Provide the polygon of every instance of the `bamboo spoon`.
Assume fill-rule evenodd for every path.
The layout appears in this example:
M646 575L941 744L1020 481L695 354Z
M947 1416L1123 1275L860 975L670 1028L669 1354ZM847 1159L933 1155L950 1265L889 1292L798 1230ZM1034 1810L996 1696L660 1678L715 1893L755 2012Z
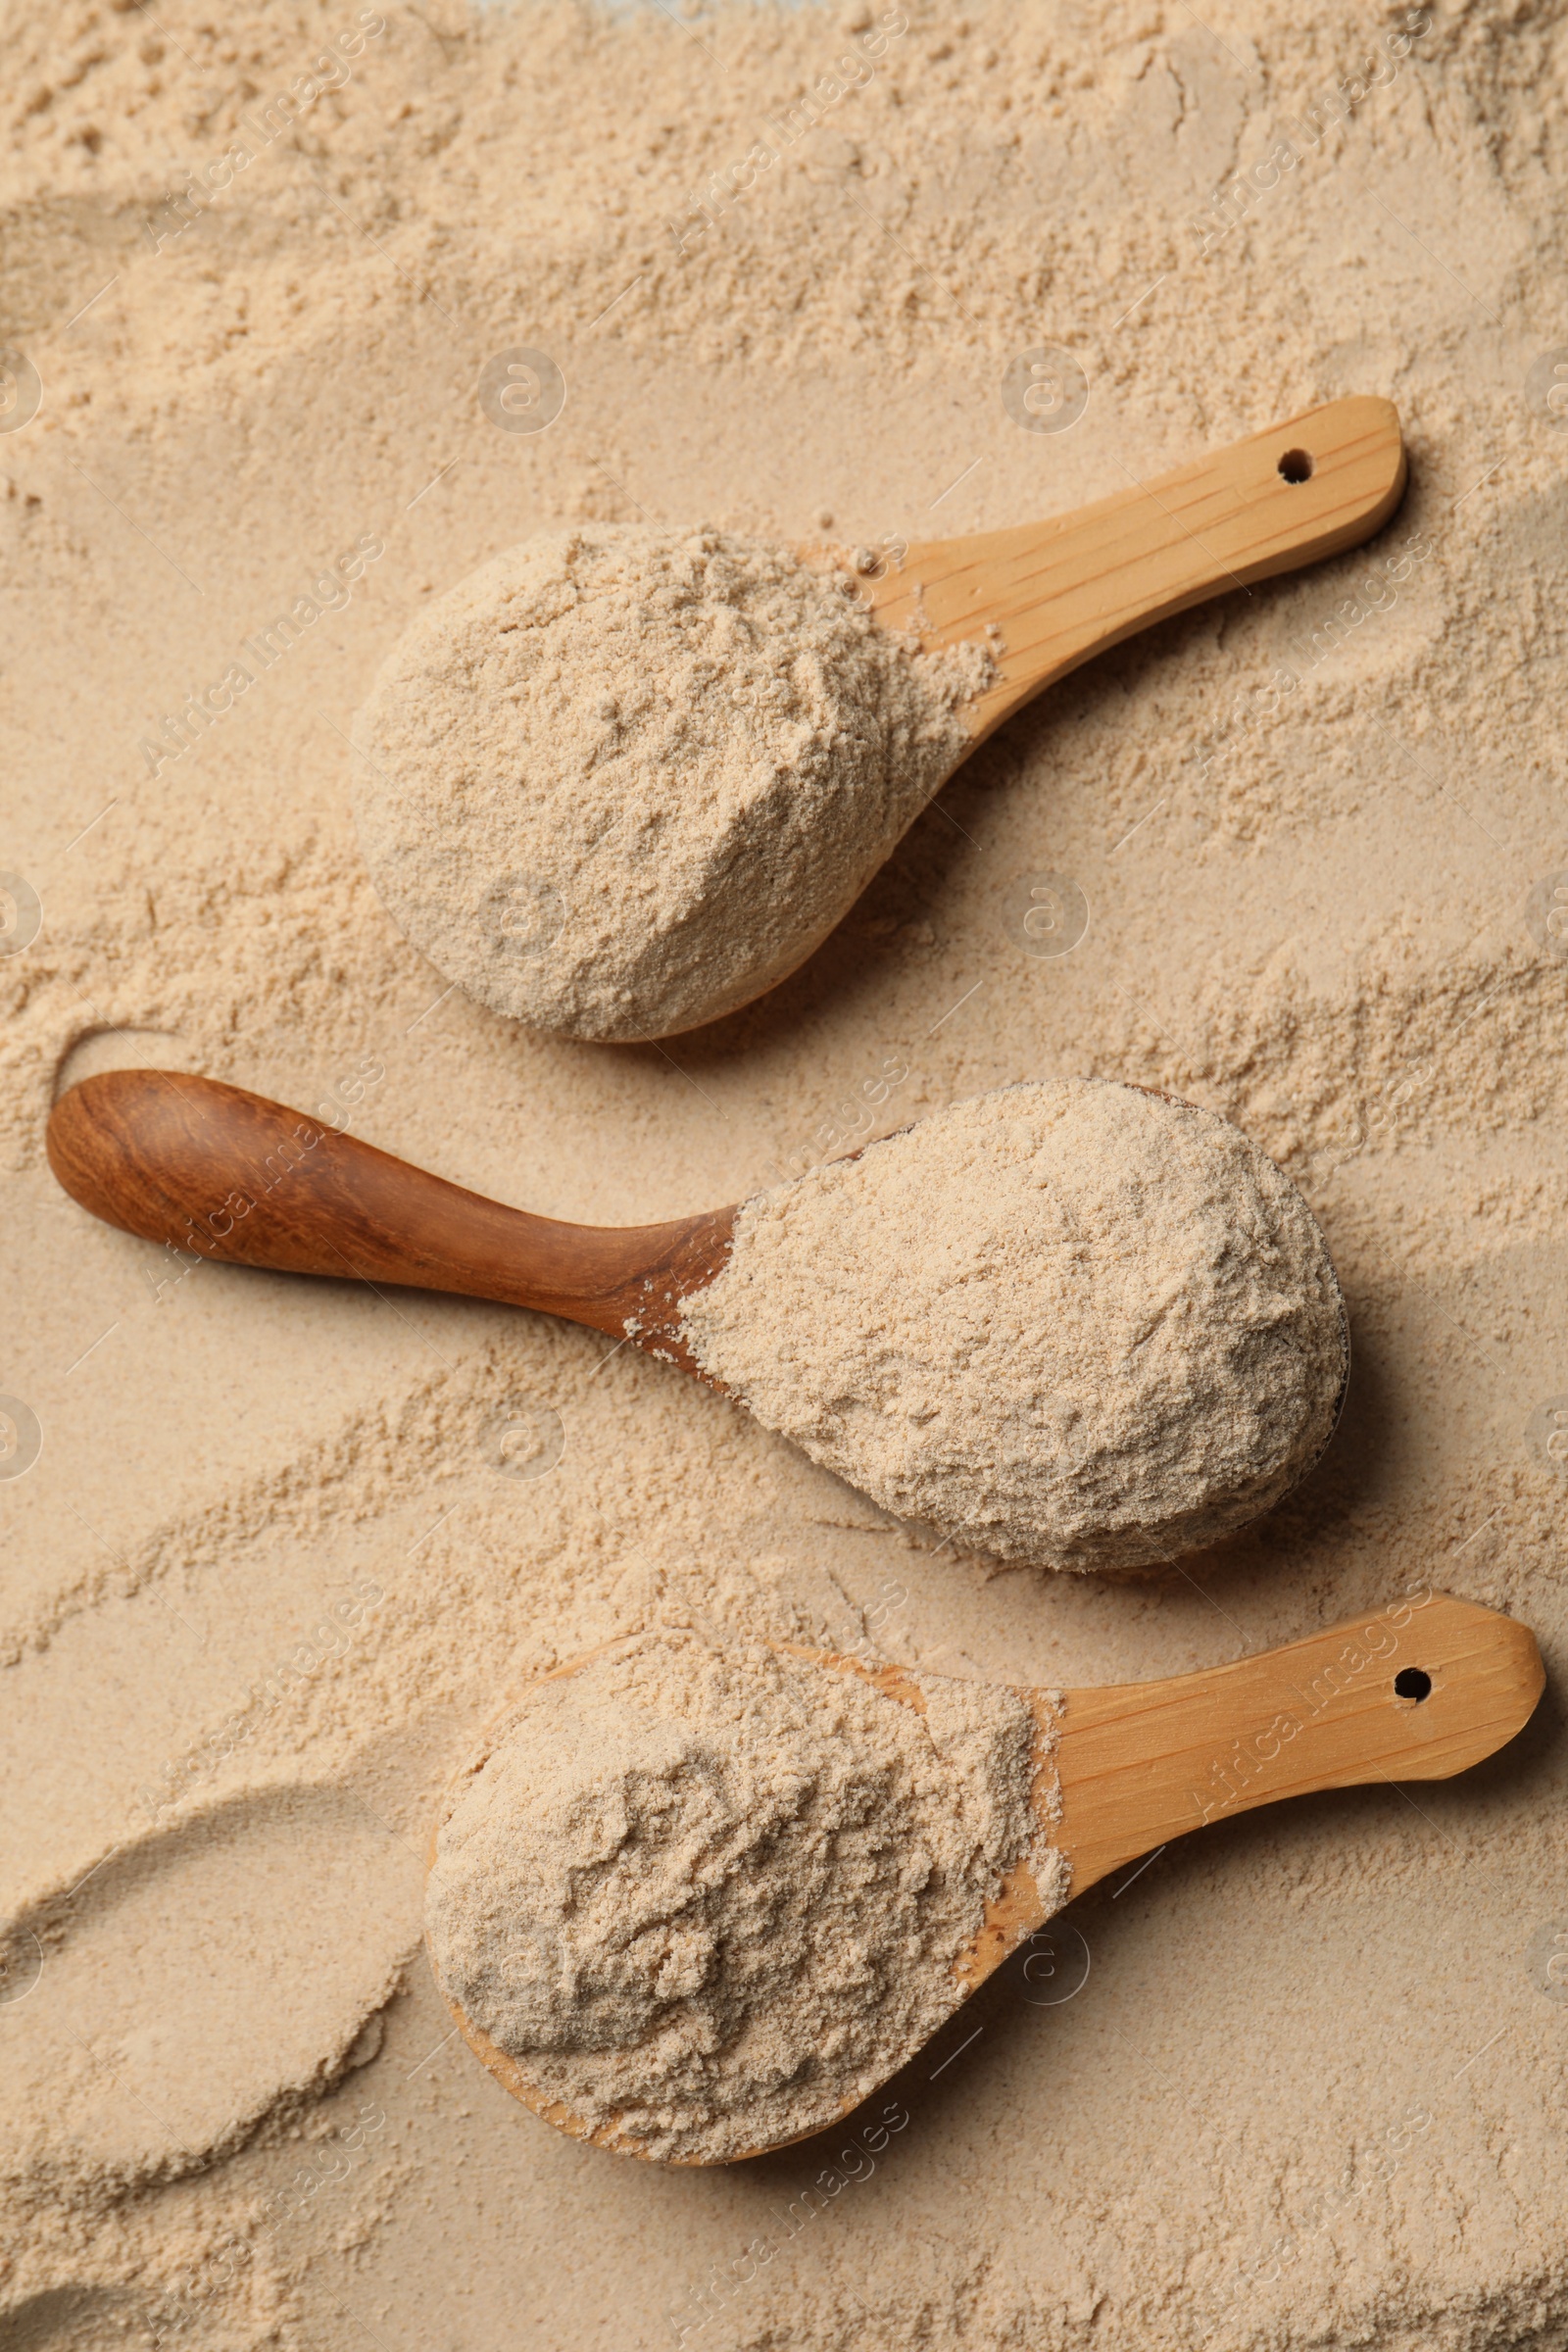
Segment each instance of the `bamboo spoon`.
M495 710L475 705L472 741L464 740L464 719L436 721L409 680L388 689L395 725L373 697L358 740L361 836L371 877L391 916L447 978L498 1012L587 1041L625 1043L683 1032L731 1013L778 985L824 942L954 769L1020 706L1076 666L1136 631L1209 598L1347 550L1374 533L1398 505L1406 470L1397 414L1387 400L1362 395L1332 402L1158 477L1044 521L909 548L895 564L836 545L795 545L793 555L846 588L907 650L935 653L977 644L991 656L991 681L958 708L947 765L891 772L874 793L790 793L740 822L725 788L722 817L672 778L656 789L660 807L605 803L604 823L637 820L636 889L619 893L608 932L600 894L556 838L531 766L556 771L549 746L507 752ZM460 808L450 795L447 762L460 749L474 773L477 798ZM433 828L451 856L439 878L420 846Z
M975 747L1029 699L1087 660L1144 628L1218 594L1335 555L1365 541L1392 515L1402 494L1407 466L1396 409L1383 397L1353 396L1330 402L1158 477L1056 517L968 537L917 545L860 592L878 620L890 628L915 631L926 650L944 649L1000 630L996 679L963 712ZM818 563L843 552L804 547L797 552Z
M1413 1594L1295 1642L1223 1666L1155 1682L1069 1690L1059 1713L1049 1691L1020 1690L1045 1731L1059 1730L1054 1764L1061 1812L1047 1809L1054 1777L1048 1762L1036 1781L1036 1801L1043 1835L1069 1861L1074 1897L1123 1866L1200 1826L1280 1798L1367 1783L1449 1778L1494 1753L1526 1726L1544 1686L1544 1666L1532 1632L1505 1615L1420 1587ZM954 1968L962 1999L1046 1923L1047 1915L1029 1866L1020 1863L986 1909L983 1924ZM531 2084L520 2068L449 1999L452 2016L476 2055L509 2091L559 2130L621 2153L647 2157L647 2149L612 2126L592 2130ZM830 1672L859 1674L895 1700L925 1711L917 1683L897 1666L877 1670L830 1653L777 1644ZM569 1677L591 1661L583 1657L557 1672ZM848 2114L868 2092L861 2090L840 2112ZM731 2162L769 2152L758 2145Z

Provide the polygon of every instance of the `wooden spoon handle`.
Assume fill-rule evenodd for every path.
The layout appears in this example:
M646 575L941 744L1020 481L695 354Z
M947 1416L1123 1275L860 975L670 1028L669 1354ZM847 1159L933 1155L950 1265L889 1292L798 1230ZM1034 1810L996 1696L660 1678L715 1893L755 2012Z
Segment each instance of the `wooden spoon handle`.
M1525 1725L1544 1686L1536 1639L1524 1625L1485 1607L1422 1588L1399 1600L1299 1642L1217 1668L1150 1684L1069 1691L1057 1754L1063 1813L1051 1838L1072 1858L1074 1894L1114 1869L1203 1824L1290 1795L1363 1783L1449 1777L1492 1754Z
M546 1219L489 1200L296 1111L224 1083L185 1074L132 1069L91 1076L63 1096L51 1114L47 1138L49 1161L63 1188L93 1214L126 1231L218 1260L279 1270L440 1290L549 1311L622 1337L627 1316L642 1317L644 1346L678 1310L681 1296L711 1275L733 1224L732 1210L664 1225L620 1229L580 1226ZM667 1329L663 1351L685 1356Z
M1041 688L1134 632L1209 597L1339 553L1366 539L1392 514L1403 491L1406 468L1397 412L1385 398L1357 396L1331 402L1151 481L1134 481L1103 500L1047 521L910 549L902 566L868 593L877 615L891 626L916 628L927 647L958 644L993 620L1002 631L998 681L969 708L978 741Z

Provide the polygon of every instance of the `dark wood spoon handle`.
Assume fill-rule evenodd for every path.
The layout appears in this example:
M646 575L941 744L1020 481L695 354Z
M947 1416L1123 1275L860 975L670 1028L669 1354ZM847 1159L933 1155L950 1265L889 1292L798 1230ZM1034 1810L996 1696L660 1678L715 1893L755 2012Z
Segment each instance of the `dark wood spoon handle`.
M683 1299L710 1280L727 1254L735 1217L732 1207L665 1224L629 1228L582 1226L543 1218L478 1196L293 1109L221 1082L179 1073L134 1069L90 1076L62 1097L50 1118L46 1145L51 1167L65 1191L96 1216L132 1234L230 1263L449 1292L548 1311L622 1338L628 1317L639 1320L638 1343L694 1369L678 1333Z

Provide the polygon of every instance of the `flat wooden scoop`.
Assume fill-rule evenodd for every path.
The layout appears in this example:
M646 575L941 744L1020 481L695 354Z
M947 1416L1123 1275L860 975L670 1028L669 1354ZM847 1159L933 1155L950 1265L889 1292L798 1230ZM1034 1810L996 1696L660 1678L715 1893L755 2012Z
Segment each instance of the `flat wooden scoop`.
M1036 1802L1044 1838L1068 1859L1074 1897L1117 1869L1201 1826L1278 1799L1360 1784L1449 1778L1494 1753L1527 1724L1544 1686L1544 1666L1533 1633L1507 1616L1422 1586L1391 1603L1298 1642L1220 1667L1149 1683L1054 1692L1019 1689L1043 1728ZM1047 1922L1034 1873L1021 1863L988 1905L982 1926L954 1968L961 2000ZM519 2067L449 1999L452 2015L473 2051L511 2093L559 2130L617 2152L648 2158L650 2151L614 2123L593 2130L538 2090ZM830 1672L859 1674L894 1699L925 1711L917 1681L903 1667L874 1670L841 1655L777 1644ZM591 1661L582 1657L557 1673L569 1677ZM861 2089L840 2112L846 2115L869 2093ZM729 2162L769 2152L759 2144Z
M1392 515L1405 488L1406 463L1396 408L1383 397L1353 395L1322 405L1172 471L1055 517L973 536L911 546L895 568L875 560L860 594L881 623L915 634L925 650L945 649L991 634L998 676L962 712L976 745L1045 686L1137 631L1223 592L1336 555L1364 541ZM843 549L801 548L807 560L844 562Z

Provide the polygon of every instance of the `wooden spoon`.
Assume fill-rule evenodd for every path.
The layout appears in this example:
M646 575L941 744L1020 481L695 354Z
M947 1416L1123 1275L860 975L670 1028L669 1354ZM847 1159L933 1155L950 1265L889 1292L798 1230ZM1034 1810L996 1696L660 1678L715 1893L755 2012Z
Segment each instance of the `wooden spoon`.
M692 970L678 985L645 976L663 956L651 921L673 836L650 833L644 876L653 895L626 902L608 947L584 915L559 972L545 942L492 956L476 907L520 882L529 906L564 911L564 873L536 904L527 876L494 872L490 854L463 848L466 820L424 780L413 794L425 821L451 823L457 860L446 883L410 883L413 832L409 772L388 775L364 740L367 857L389 912L444 975L498 1011L591 1041L624 1043L689 1030L731 1013L776 987L823 943L953 770L1023 703L1078 665L1138 630L1209 598L1347 550L1375 532L1398 505L1407 470L1396 411L1387 400L1361 395L1329 403L1147 482L1127 474L1127 486L1079 510L986 534L914 545L894 562L827 544L796 545L798 559L836 577L906 648L936 652L978 643L992 656L992 680L956 710L956 754L939 773L891 774L873 819L833 818L836 852L791 892L767 882L766 845L692 809L690 854L705 880L666 880L684 908L674 937ZM604 979L611 998L588 1004L566 985L567 972ZM405 717L424 737L431 723L415 699ZM745 916L759 890L767 893L766 922ZM517 776L508 788L528 801L529 787Z
M549 1219L492 1201L292 1109L223 1082L161 1069L125 1069L90 1076L61 1096L48 1122L46 1153L61 1187L94 1215L122 1230L222 1262L454 1293L559 1315L636 1346L728 1395L726 1384L700 1368L681 1333L689 1299L713 1280L728 1256L740 1203L657 1225L610 1228ZM1179 1099L1138 1088L1172 1105Z
M737 1393L698 1363L682 1328L694 1297L713 1281L727 1261L740 1209L735 1204L659 1225L608 1229L555 1221L486 1200L293 1110L221 1082L175 1072L131 1069L90 1076L61 1097L50 1117L47 1145L51 1166L65 1190L99 1218L134 1234L225 1262L461 1294L560 1315L635 1345L728 1396ZM1120 1530L1117 1565L1134 1570L1169 1557L1164 1530ZM1321 1424L1325 1445L1346 1393L1347 1345L1333 1412ZM1293 1478L1305 1476L1314 1456L1292 1462ZM986 1466L975 1462L976 1494L984 1491ZM1227 1517L1213 1522L1229 1534L1240 1521Z
M712 1280L728 1255L737 1210L734 1205L658 1225L604 1229L548 1219L487 1200L294 1110L222 1082L177 1072L131 1068L89 1076L61 1097L48 1121L49 1163L64 1189L94 1215L127 1232L222 1262L460 1294L562 1316L622 1340L635 1317L635 1345L719 1389L722 1385L701 1371L680 1334L686 1299Z
M1036 1800L1043 1836L1068 1859L1074 1897L1110 1873L1199 1827L1281 1798L1365 1783L1448 1778L1493 1754L1525 1727L1544 1687L1544 1666L1532 1632L1501 1613L1421 1587L1406 1596L1307 1638L1230 1664L1154 1682L1067 1691L1018 1690L1057 1748L1036 1778ZM1032 1870L1020 1863L986 1909L983 1924L954 1968L962 1999L984 1981L1048 1919ZM559 2130L621 2153L649 2158L649 2150L613 2124L593 2130L536 2089L519 2067L449 1999L451 2014L474 2052L510 2092ZM900 1666L876 1670L833 1653L776 1645L830 1672L860 1674L893 1699L925 1711L917 1681ZM582 1657L557 1672L569 1677L591 1661ZM869 2093L861 2089L840 2112L847 2115ZM730 2162L769 2152L760 2144Z

